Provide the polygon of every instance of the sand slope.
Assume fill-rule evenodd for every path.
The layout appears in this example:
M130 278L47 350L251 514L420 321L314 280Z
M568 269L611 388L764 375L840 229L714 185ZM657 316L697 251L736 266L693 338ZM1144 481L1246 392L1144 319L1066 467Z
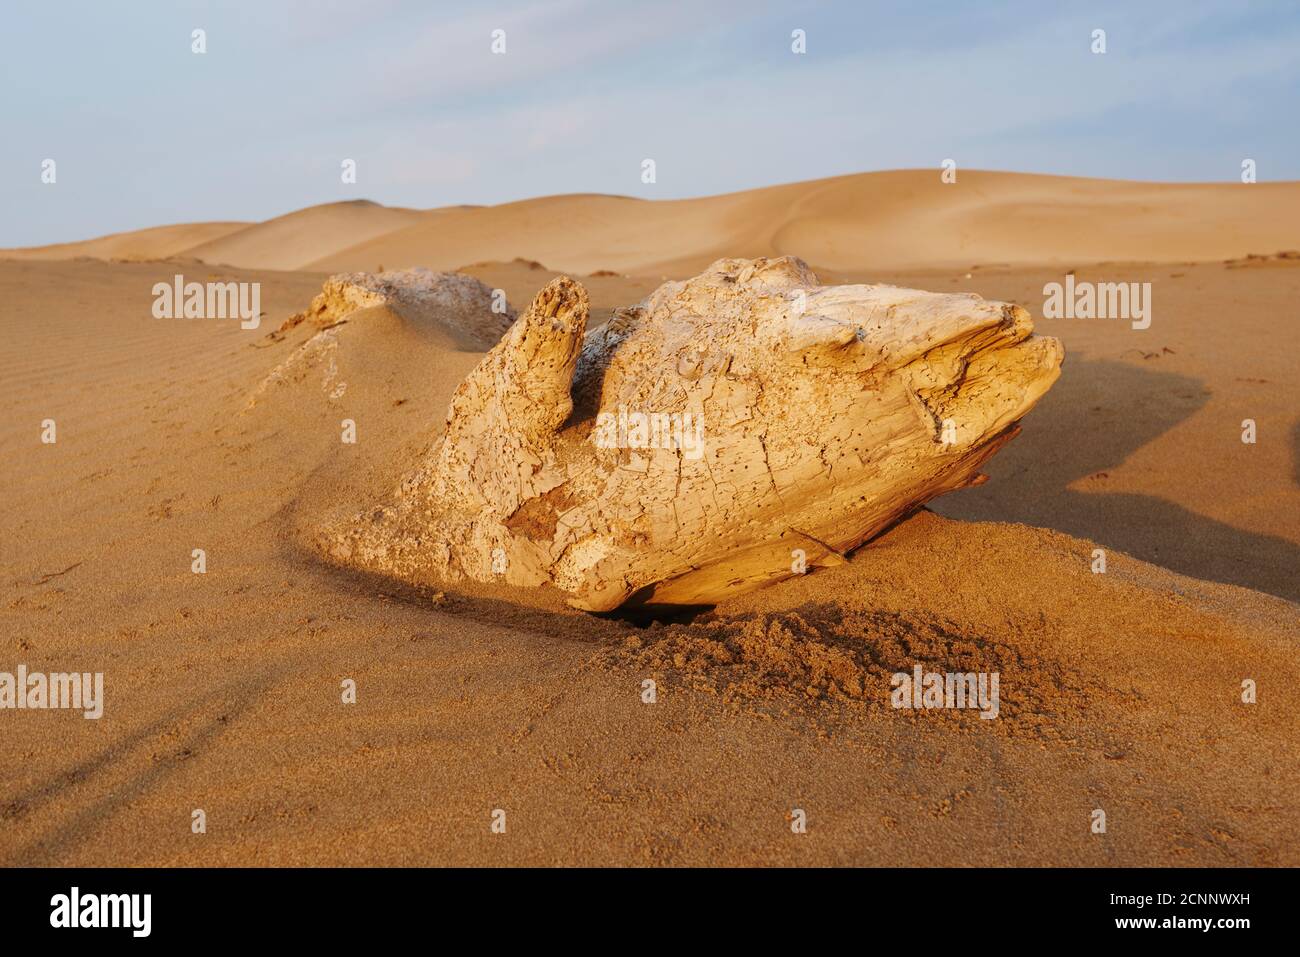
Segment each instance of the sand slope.
M364 263L417 264L445 269L468 260L532 258L555 268L585 273L600 269L657 274L692 274L720 256L798 255L817 266L848 270L997 262L1010 264L1112 260L1177 261L1216 259L1300 247L1300 184L1212 185L1166 185L971 171L960 172L958 184L944 185L934 171L898 171L855 175L694 200L655 202L608 196L563 196L449 213L438 223L418 223L326 256L311 265L321 269L362 268Z
M1171 262L1220 260L1300 248L1300 183L1159 184L963 170L955 184L944 184L934 169L857 174L696 199L659 201L590 194L553 196L488 207L449 207L425 211L389 208L362 200L316 206L224 234L162 244L145 232L27 251L0 250L0 257L68 258L75 255L149 257L181 255L248 268L344 271L422 266L442 271L478 261L537 260L552 268L585 274L602 269L651 276L695 274L719 256L797 255L818 267L840 270L876 270L884 268L1119 261Z
M211 263L247 268L287 270L300 269L341 247L393 232L421 218L421 214L413 210L385 207L368 201L358 200L311 207L263 222L188 249L186 255Z
M0 424L0 455L13 464L0 516L6 549L0 586L0 668L104 671L107 703L98 723L64 712L6 712L0 743L0 864L29 864L1211 864L1297 864L1297 605L1237 584L1293 596L1297 527L1296 325L1276 321L1300 292L1300 268L1127 267L1123 276L1157 281L1166 307L1146 333L1120 337L1113 327L1042 323L1073 351L1061 381L999 458L989 484L935 504L978 523L923 512L845 564L728 602L703 619L648 628L572 612L552 592L419 590L331 567L301 545L303 531L393 484L439 434L449 394L479 356L387 309L373 309L341 326L336 364L319 363L249 408L259 384L317 331L266 334L320 290L321 275L213 269L217 278L263 281L264 327L245 333L233 322L152 319L147 291L171 264L0 263L5 419ZM945 713L904 714L880 706L887 670L913 660L945 668L1000 670L1006 710L996 722ZM1045 273L1007 268L973 278L939 271L882 278L1024 300ZM547 271L506 262L472 270L521 291L544 284ZM1232 440L1244 408L1268 424L1250 458ZM637 300L638 282L602 276L602 300ZM1125 554L1126 549L1223 582L1196 581ZM58 420L58 444L38 444L43 418ZM492 809L507 810L508 835L489 833ZM1106 575L1090 572L1094 547L1110 550ZM192 809L207 811L208 834L190 834ZM1239 702L1245 677L1259 683L1258 704ZM357 704L340 703L342 678L358 682ZM191 573L191 549L207 550L207 574ZM1091 812L1107 811L1107 835L1089 833ZM794 807L808 813L808 834L789 831ZM342 419L357 423L358 444L340 443ZM658 703L641 703L645 678L658 681Z
M161 226L114 234L90 240L23 249L0 249L0 259L33 260L55 260L85 257L109 260L138 261L168 258L183 254L192 247L214 241L245 229L249 224L241 222L214 222Z

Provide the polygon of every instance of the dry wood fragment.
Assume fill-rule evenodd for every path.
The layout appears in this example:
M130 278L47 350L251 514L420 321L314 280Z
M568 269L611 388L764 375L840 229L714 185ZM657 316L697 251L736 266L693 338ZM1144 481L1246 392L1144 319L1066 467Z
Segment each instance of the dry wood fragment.
M1055 381L1064 355L1058 340L1033 336L1030 314L1019 306L962 294L937 294L883 285L821 286L804 262L785 258L719 261L691 280L665 283L638 306L617 311L606 326L587 332L588 300L582 285L564 276L550 282L460 387L452 400L445 435L389 501L323 533L322 545L337 559L405 578L470 579L560 587L577 607L601 612L626 604L704 604L799 573L801 555L808 568L834 562L934 496L982 480L980 465L1018 432L1017 423Z

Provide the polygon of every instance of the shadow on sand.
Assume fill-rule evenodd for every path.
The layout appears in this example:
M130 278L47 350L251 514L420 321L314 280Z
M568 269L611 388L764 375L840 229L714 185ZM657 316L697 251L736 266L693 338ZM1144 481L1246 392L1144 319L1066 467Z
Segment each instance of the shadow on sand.
M1300 547L1285 539L1243 530L1198 514L1158 496L1106 491L1111 469L1200 410L1209 398L1204 384L1197 379L1112 361L1068 359L1060 380L1025 421L1024 433L990 462L988 484L947 496L931 504L935 511L956 519L1020 522L1050 528L1097 542L1192 577L1247 587L1300 602ZM1237 466L1215 462L1212 448L1188 449L1185 460L1169 466L1190 471ZM1251 494L1252 475L1244 466L1238 475L1241 495ZM1300 424L1291 436L1296 446L1296 473L1300 482ZM1070 489L1086 479L1089 491Z

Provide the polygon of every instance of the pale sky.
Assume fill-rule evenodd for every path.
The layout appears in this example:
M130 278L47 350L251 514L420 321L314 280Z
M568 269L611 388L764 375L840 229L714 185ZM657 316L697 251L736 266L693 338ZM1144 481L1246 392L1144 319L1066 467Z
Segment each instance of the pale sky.
M1259 180L1300 179L1300 5L1284 2L844 2L632 2L460 3L389 0L253 0L203 3L180 0L43 0L0 10L0 247L58 242L172 222L267 218L317 203L358 198L421 208L463 203L489 204L555 193L596 192L677 199L860 171L937 167L951 157L960 167L1165 181L1238 181L1243 158L1256 160ZM357 162L357 184L341 183L341 161ZM657 183L640 182L644 158L656 160ZM791 31L805 30L807 53L791 53ZM1093 30L1106 30L1106 54L1091 53ZM191 33L206 30L207 53L193 54ZM55 184L40 181L45 158L57 161ZM492 31L505 30L506 54L492 54Z

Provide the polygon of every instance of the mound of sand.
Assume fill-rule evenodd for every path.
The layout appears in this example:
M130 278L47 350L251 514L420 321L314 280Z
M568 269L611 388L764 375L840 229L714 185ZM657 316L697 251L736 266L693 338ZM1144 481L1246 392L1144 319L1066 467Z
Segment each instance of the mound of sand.
M80 257L128 262L141 262L179 257L190 250L247 228L249 224L241 222L214 222L162 226L114 234L90 240L23 249L0 249L0 259L31 260L72 260Z
M208 262L242 267L283 270L305 269L338 249L361 243L397 231L422 219L424 214L414 210L387 207L365 200L359 200L314 206L247 227L185 250L186 254ZM374 269L377 262L365 262L351 268ZM391 262L395 266L416 264Z
M494 345L514 322L517 314L504 296L477 279L463 273L437 273L418 267L381 273L354 273L331 276L307 309L290 317L277 331L284 332L304 321L322 329L342 321L354 311L375 306L389 306L417 326L440 329L450 334L466 349L482 351Z
M368 268L373 263L451 268L461 262L527 257L579 275L604 270L643 275L691 275L718 258L799 255L818 269L857 270L997 262L1011 264L1113 260L1171 261L1212 260L1295 247L1300 236L1300 184L1153 184L963 170L956 184L943 184L936 170L860 174L705 198L664 202L591 195L549 197L492 207L442 212L436 220L416 221L396 231L334 251L311 264L316 269Z
M165 243L148 231L57 247L0 251L0 257L157 256L188 255L206 262L253 268L338 272L419 266L448 271L466 263L507 262L518 257L577 275L613 273L657 277L693 275L718 258L800 256L819 270L859 271L922 266L970 267L974 263L1028 264L1115 261L1177 262L1223 260L1300 246L1300 183L1163 184L962 170L956 183L943 184L937 170L906 170L857 174L695 199L658 201L592 194L553 196L487 207L456 206L423 211L385 207L366 201L323 204L251 225L207 224L166 230L196 230L194 236L168 235Z
M659 675L673 685L720 695L726 703L747 705L767 701L786 706L810 702L825 706L846 705L873 712L889 713L894 674L911 674L918 664L927 672L1000 674L1000 719L992 727L999 732L1038 735L1047 716L1084 711L1101 695L1114 694L1095 673L1091 675L1031 650L1004 630L949 620L918 610L892 611L847 607L833 600L792 608L726 616L712 613L690 624L673 624L626 637L608 659L613 666ZM932 712L902 711L901 715L915 719L977 721L978 711L937 709Z
M356 273L331 276L306 310L291 315L268 339L276 343L301 326L313 332L267 374L248 398L249 411L289 388L296 393L308 385L321 394L327 404L337 404L352 386L381 393L396 402L401 398L390 394L396 384L401 392L448 351L477 352L492 346L513 323L516 314L504 297L473 277L457 273L437 273L420 268L383 273Z

